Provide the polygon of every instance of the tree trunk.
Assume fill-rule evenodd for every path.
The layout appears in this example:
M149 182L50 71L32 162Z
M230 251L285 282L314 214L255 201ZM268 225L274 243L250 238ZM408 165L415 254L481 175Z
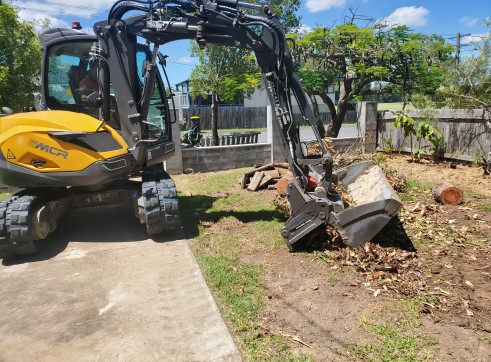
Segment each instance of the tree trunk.
M346 114L348 110L349 103L345 102L339 102L338 104L337 111L336 115L333 118L332 127L328 130L329 132L329 137L338 137L340 130L341 127L346 116Z
M432 190L433 195L436 201L441 203L445 205L450 205L454 206L462 203L463 199L463 192L458 188L447 182L443 182L434 186Z
M314 115L316 122L317 129L321 137L325 137L325 133L324 126L321 119L319 108L315 94L309 93L308 94L311 101Z
M211 131L212 135L211 140L211 145L214 146L218 146L219 143L218 138L218 95L216 94L212 94L211 115Z
M339 102L337 109L334 104L330 98L327 94L319 94L325 104L327 104L331 114L332 122L327 128L325 136L330 137L337 137L339 133L342 124L348 109L348 104L342 101Z

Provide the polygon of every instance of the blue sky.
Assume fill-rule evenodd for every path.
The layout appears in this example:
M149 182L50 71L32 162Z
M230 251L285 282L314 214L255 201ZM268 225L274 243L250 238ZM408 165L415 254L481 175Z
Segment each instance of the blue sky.
M491 0L421 0L417 1L405 0L302 0L301 8L299 14L302 18L303 27L307 29L318 25L330 26L342 23L348 8L355 9L357 14L363 15L374 19L386 21L395 24L403 24L418 32L443 35L450 42L455 44L455 37L458 32L471 35L463 40L466 44L475 36L481 36L486 32L485 19L491 17ZM84 29L91 30L92 24L107 17L107 12L114 2L113 0L13 0L12 4L19 10L19 17L24 20L41 19L45 18L49 19L53 27L69 27L72 21L80 21ZM189 56L189 41L181 41L161 48L162 53L169 55L168 66L169 76L172 85L183 80L187 79L196 61ZM474 48L470 45L463 48L463 55Z

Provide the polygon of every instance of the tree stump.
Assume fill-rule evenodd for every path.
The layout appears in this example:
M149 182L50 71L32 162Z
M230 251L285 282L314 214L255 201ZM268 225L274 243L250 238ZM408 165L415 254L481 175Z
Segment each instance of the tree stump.
M443 182L434 186L432 190L433 196L437 202L440 202L441 204L454 206L459 204L463 202L463 192L462 190L447 182Z

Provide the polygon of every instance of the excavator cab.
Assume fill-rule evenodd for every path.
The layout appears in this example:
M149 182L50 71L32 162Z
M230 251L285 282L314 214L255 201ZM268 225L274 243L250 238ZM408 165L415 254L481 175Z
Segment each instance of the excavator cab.
M43 65L42 100L45 107L51 110L63 110L86 114L101 120L105 119L106 123L115 129L121 130L120 113L118 109L118 97L110 79L108 85L100 85L109 89L106 99L102 99L103 104L107 103L108 116L104 117L103 107L96 102L91 101L88 96L95 92L99 92L99 83L103 82L99 75L99 68L97 57L90 51L97 42L97 37L75 29L53 29L43 33L40 38L44 49ZM146 122L154 126L149 127L150 139L166 138L167 142L171 140L170 129L170 118L167 111L165 89L161 74L157 73L155 79ZM152 54L148 46L140 43L137 46L134 74L138 74L139 86L141 93L145 80L145 68L152 58Z
M89 76L89 63L93 63L93 57L90 56L90 51L92 44L96 41L95 37L74 29L53 29L41 34L40 39L43 44L42 91L42 100L45 107L51 110L63 110L84 113L96 118L100 118L100 112L98 108L90 104L87 100L83 101L80 87L80 83Z

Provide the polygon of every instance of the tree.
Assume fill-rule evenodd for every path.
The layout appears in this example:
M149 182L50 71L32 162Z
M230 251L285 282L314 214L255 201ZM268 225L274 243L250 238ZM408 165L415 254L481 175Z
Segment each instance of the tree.
M280 0L272 0L268 2L272 5L272 6L282 26L286 33L292 32L300 26L301 17L297 14L298 9L299 11L301 0L288 0L284 1Z
M443 71L440 65L448 59L453 48L440 37L413 33L405 26L392 27L384 24L376 24L365 27L360 27L354 23L354 18L349 22L332 28L318 27L297 40L292 52L298 63L298 72L303 85L313 104L314 114L318 114L317 95L328 107L332 117L332 123L326 131L326 136L336 137L352 101L361 94L364 88L377 81L394 85L396 90L402 94L406 100L415 92L432 93L441 84ZM339 83L340 96L337 106L327 93L328 87Z
M209 45L203 50L199 49L197 45L193 43L192 48L192 55L198 57L200 62L193 70L190 77L190 82L192 86L191 94L194 96L207 96L211 94L212 102L211 106L212 112L211 122L212 140L212 145L218 145L218 104L220 99L230 101L238 98L250 96L255 88L259 84L260 76L257 70L257 65L254 58L249 55L244 49L220 46L216 45Z
M491 22L489 19L486 23L487 27L487 32L481 36L481 41L475 44L477 51L478 52L465 57L456 65L449 66L446 76L446 80L434 95L429 99L433 106L460 109L486 109L491 111L491 35L490 30Z
M491 35L490 31L491 21L488 17L486 21L487 32L480 37L481 41L475 44L477 52L465 57L459 62L448 67L445 80L437 92L429 97L418 97L419 105L428 108L475 109L482 109L488 111L483 113L483 119L484 131L491 136ZM479 143L475 146L481 147L481 154L485 170L488 174L491 169L491 149L483 149L483 144Z
M0 106L7 106L16 111L21 111L23 107L31 106L33 102L33 93L39 89L36 80L40 73L41 65L41 48L34 30L33 24L19 21L16 11L9 4L1 3L0 6Z
M241 97L249 97L260 82L260 75L254 57L239 49L209 45L203 50L198 48L193 42L191 48L192 55L198 56L200 63L191 73L190 80L192 87L191 94L205 96L212 95L212 116L211 121L212 145L218 145L218 99L231 100ZM300 0L289 0L285 1L273 0L270 3L285 30L292 30L298 28L301 18L295 14L300 6Z

